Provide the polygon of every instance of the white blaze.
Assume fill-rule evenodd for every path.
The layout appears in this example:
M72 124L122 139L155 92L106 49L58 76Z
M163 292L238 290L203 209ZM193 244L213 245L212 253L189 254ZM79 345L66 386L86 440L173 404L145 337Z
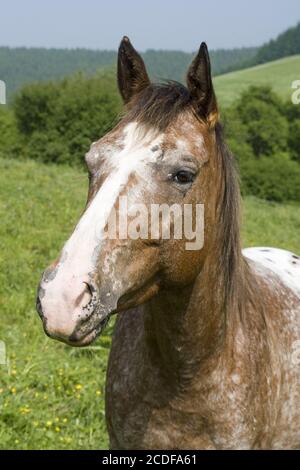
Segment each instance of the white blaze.
M146 164L154 158L151 147L160 143L163 137L148 133L141 138L141 132L137 127L137 123L129 123L124 130L124 146L122 150L117 150L114 154L109 156L108 164L113 167L111 172L104 182L89 206L81 218L69 240L65 244L61 257L62 262L59 263L54 281L59 285L63 282L71 280L87 278L88 274L94 270L97 257L101 246L101 242L104 238L104 232L109 216L120 193L126 186L130 175L136 170L142 176L144 167L146 172Z

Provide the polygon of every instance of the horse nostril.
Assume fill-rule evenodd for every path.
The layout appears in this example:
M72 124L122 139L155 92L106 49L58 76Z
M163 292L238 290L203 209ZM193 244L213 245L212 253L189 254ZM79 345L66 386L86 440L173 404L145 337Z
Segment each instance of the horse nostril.
M36 300L36 309L41 319L45 318L44 317L42 309L41 299L44 295L44 291L40 285L38 288L38 290Z
M95 293L95 288L90 284L89 283L84 281L83 283L86 285L86 288L89 293L91 296L92 298L94 291Z
M95 302L97 298L97 291L95 287L90 283L85 281L83 281L84 287L83 291L81 293L77 298L75 304L76 307L81 307L82 310L87 311L91 311L91 310L95 304Z
M36 309L41 319L43 319L43 314L41 302L40 298L37 294L36 305Z
M97 302L97 290L95 286L88 282L82 282L85 286L84 292L81 294L80 299L76 306L81 306L81 313L82 311L80 323L83 323L87 321L93 313Z

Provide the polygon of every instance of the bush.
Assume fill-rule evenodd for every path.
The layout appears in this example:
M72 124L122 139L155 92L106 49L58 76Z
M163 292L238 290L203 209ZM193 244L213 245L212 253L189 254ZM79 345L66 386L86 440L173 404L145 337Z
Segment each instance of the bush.
M26 145L25 151L27 156L47 163L51 162L66 163L73 165L81 165L84 161L83 157L88 149L91 142L99 139L112 127L120 110L120 99L116 89L115 78L112 73L106 72L97 75L91 78L86 78L83 74L78 74L72 77L56 83L38 83L25 86L16 97L13 105L15 113L17 125L20 132L24 137Z
M268 157L263 157L259 160L253 159L244 159L240 160L240 170L243 194L251 194L263 199L280 202L287 201L300 201L300 165L290 160L286 154L272 156L272 159Z
M288 200L300 201L300 119L296 117L300 111L300 106L296 111L290 104L284 103L272 91L269 87L250 87L232 107L226 110L224 118L226 135L229 146L239 164L243 194L251 194L261 198L280 202Z
M291 123L289 130L288 143L291 154L291 158L299 163L300 163L300 119L296 119L295 121Z
M18 132L14 115L12 111L1 107L0 110L0 158L7 158L14 157L19 154L21 145L20 136Z
M283 114L284 105L278 97L267 87L251 87L242 94L235 107L235 112L237 117L246 128L246 140L252 148L254 155L258 157L270 155L274 155L278 152L287 150L288 124L286 117Z

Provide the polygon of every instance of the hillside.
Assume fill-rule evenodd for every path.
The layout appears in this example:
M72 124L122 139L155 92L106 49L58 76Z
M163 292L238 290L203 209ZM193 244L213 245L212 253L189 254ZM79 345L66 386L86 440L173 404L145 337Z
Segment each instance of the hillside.
M300 55L298 55L274 61L261 65L238 71L229 73L216 77L214 80L217 96L222 107L229 105L250 85L271 85L275 92L277 92L282 98L287 99L291 96L292 92L291 86L293 81L300 79Z
M275 60L281 58L293 55L300 54L300 21L296 26L287 30L281 34L274 40L272 40L260 47L254 59L255 64L260 64Z
M29 82L60 79L78 71L82 71L91 76L99 69L114 66L117 60L116 51L77 49L72 50L64 49L17 48L0 47L0 79L5 81L7 85L7 91L9 98L24 84ZM192 60L194 54L180 51L148 50L143 55L150 74L154 78L165 78L179 81L183 80L188 66ZM240 49L211 51L212 66L215 75L221 74L233 68L237 70L244 61L253 58L257 50L256 48L242 48Z
M266 63L294 55L300 55L300 21L296 26L288 29L273 39L253 51L252 57L245 55L238 64L228 64L224 73L228 73L237 70L247 69L247 68Z

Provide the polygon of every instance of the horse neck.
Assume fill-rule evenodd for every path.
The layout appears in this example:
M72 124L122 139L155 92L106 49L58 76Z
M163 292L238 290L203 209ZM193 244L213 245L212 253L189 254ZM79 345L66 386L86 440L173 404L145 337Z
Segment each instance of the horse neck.
M225 294L226 288L226 280L216 267L215 256L216 251L211 250L199 274L191 286L181 288L164 288L145 306L144 316L146 337L146 342L153 358L170 375L182 378L192 377L196 370L202 367L206 360L213 357L218 357L229 344L241 322L242 297L245 293L243 284L249 282L251 277L241 253L236 268L236 280L237 284L227 299Z

